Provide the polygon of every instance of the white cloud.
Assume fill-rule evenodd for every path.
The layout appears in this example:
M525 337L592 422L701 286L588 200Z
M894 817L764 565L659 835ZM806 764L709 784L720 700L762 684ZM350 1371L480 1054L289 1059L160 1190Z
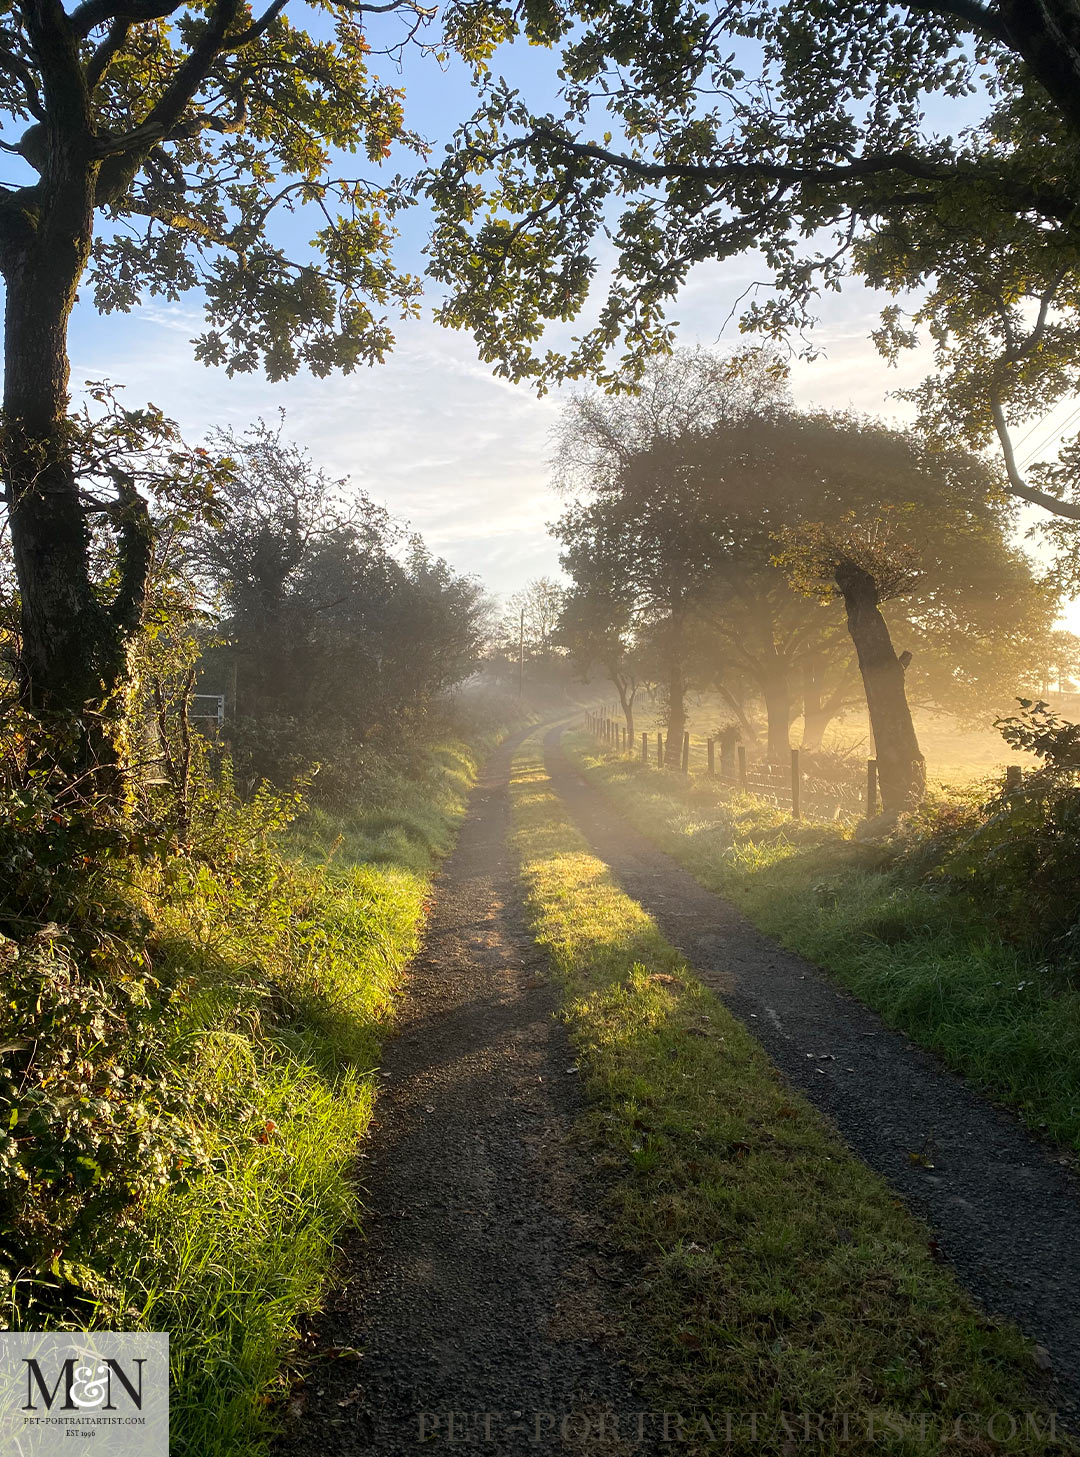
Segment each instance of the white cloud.
M194 362L189 341L201 325L196 310L156 306L125 316L100 318L87 305L78 311L72 336L72 383L107 377L124 386L131 403L153 400L178 420L189 438L198 438L215 425L241 428L259 415L271 419L285 406L288 433L308 448L316 462L335 475L344 475L422 533L430 546L461 570L478 574L490 590L507 595L535 575L557 573L557 550L545 528L562 508L548 481L552 428L560 411L558 391L539 400L530 389L496 377L477 358L472 341L424 321L408 321L398 329L398 348L385 364L347 377L299 378L273 386L257 375L232 378ZM852 283L841 296L828 296L814 341L822 356L792 363L792 390L800 406L864 411L904 421L911 408L889 397L897 388L918 382L930 364L928 351L913 351L898 369L888 369L868 340L881 298ZM753 260L737 259L696 268L678 302L679 333L684 342L734 347L739 341L731 306L754 276ZM1070 622L1080 627L1079 606L1068 613Z

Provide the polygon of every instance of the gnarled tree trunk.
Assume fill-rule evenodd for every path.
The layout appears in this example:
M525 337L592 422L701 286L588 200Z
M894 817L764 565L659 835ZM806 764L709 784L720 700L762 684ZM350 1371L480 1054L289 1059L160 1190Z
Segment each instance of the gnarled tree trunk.
M888 628L880 611L878 587L870 573L848 559L836 566L835 579L845 603L848 627L855 647L866 694L870 722L874 737L882 805L886 811L908 809L920 801L925 790L925 764L916 735L906 695L904 666L893 648Z
M41 212L27 216L20 236L5 235L0 262L6 285L5 321L4 410L0 457L21 606L21 643L18 670L22 700L31 713L46 725L80 724L57 756L67 770L79 776L98 765L109 775L116 764L116 695L126 676L128 639L140 620L150 556L150 529L145 505L132 487L122 485L112 516L119 546L118 588L112 601L104 602L91 579L88 521L75 476L69 421L67 331L77 287L89 256L97 167L68 140L53 142L44 176Z

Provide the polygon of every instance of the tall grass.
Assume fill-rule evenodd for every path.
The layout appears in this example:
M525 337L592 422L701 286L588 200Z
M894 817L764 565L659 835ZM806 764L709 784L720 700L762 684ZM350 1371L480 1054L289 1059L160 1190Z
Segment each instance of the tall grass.
M99 1315L170 1333L172 1354L172 1451L185 1457L252 1457L265 1451L284 1384L283 1368L303 1320L321 1304L341 1234L361 1213L351 1170L371 1115L380 1042L389 1027L403 967L417 946L432 868L449 845L475 775L478 748L455 742L414 756L413 771L389 769L370 778L360 800L339 813L312 809L270 849L267 872L250 880L183 865L145 872L141 890L153 908L155 972L183 999L171 1033L176 1059L185 1059L203 1083L209 1168L186 1187L163 1188L146 1207L135 1243L124 1241L117 1252L116 1289Z

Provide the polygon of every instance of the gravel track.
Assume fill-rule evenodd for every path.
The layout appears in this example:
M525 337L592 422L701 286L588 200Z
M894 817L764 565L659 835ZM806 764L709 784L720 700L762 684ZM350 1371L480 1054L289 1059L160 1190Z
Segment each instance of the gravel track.
M591 1165L570 1138L581 1101L565 1029L556 1018L558 995L527 927L509 847L509 768L521 732L496 751L483 771L455 846L435 884L434 905L422 952L412 965L399 1016L399 1033L386 1044L375 1116L362 1163L365 1238L357 1235L345 1252L346 1281L316 1325L313 1372L293 1400L287 1429L276 1450L284 1457L392 1457L447 1443L508 1456L579 1451L586 1421L592 1421L588 1452L620 1454L629 1448L597 1438L602 1413L620 1413L624 1430L641 1403L619 1358L617 1331L594 1271L597 1249L575 1211L593 1208ZM341 1355L342 1348L361 1348L361 1359Z
M1048 1353L1062 1414L1075 1431L1080 1410L1080 1182L1058 1156L1032 1138L1016 1115L998 1108L830 980L821 970L763 935L730 903L705 889L684 869L634 829L569 761L559 742L564 729L558 725L545 735L545 762L552 783L594 851L610 868L621 887L651 913L662 931L756 1037L784 1076L832 1120L849 1146L885 1178L932 1227L943 1255L984 1309L1011 1318Z

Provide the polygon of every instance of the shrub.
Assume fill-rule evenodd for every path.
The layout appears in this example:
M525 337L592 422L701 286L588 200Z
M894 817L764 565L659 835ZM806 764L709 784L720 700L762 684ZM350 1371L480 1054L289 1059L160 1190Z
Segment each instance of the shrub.
M931 801L905 820L901 835L904 864L935 881L966 893L1006 936L1027 941L1059 969L1071 971L1080 965L1080 916L1076 888L1080 881L1080 726L1058 719L1045 703L1020 700L1020 714L997 722L1006 743L1037 756L1041 766L1017 783L997 783L981 804L977 796Z

